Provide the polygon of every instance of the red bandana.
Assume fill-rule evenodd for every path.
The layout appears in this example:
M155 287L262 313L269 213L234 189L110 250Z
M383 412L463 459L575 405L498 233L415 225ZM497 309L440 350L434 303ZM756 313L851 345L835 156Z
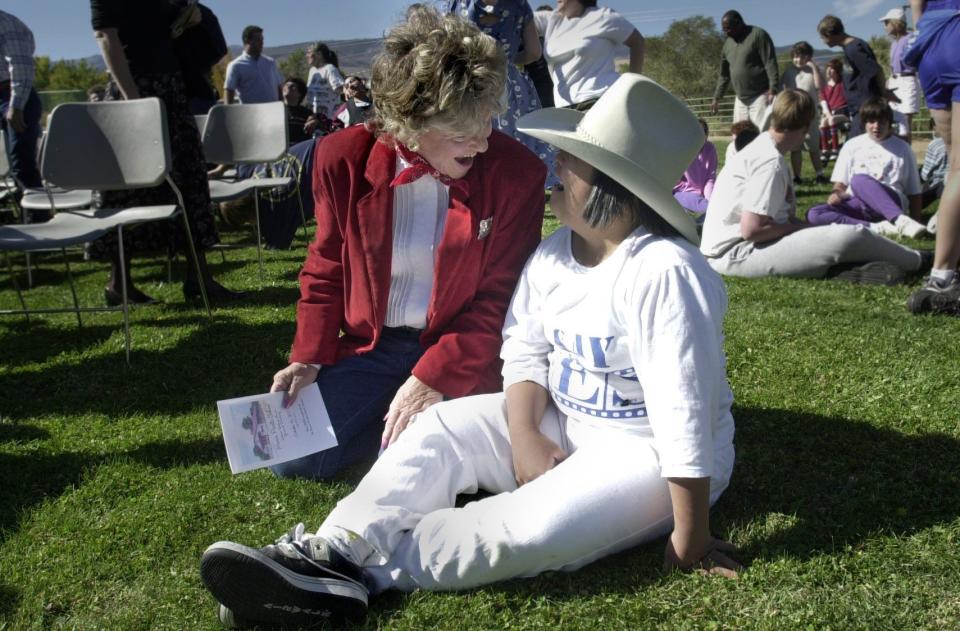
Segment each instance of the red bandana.
M455 179L443 174L433 167L419 154L397 142L396 149L398 154L409 166L398 172L390 184L391 187L407 184L415 181L425 175L429 175L451 188L459 190L464 197L468 196L469 188L468 183L463 179Z

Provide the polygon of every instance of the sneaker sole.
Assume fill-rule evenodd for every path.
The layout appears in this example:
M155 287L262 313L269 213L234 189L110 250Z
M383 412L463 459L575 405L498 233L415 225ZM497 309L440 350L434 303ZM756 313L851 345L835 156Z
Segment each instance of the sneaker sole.
M203 583L218 601L241 618L277 625L308 626L345 619L357 621L365 616L368 603L367 589L348 579L310 577L292 571L253 548L230 542L218 542L208 548L201 559L200 572Z
M898 267L886 262L875 261L841 270L832 275L832 279L859 284L885 285L889 286L900 284L906 281L907 273Z

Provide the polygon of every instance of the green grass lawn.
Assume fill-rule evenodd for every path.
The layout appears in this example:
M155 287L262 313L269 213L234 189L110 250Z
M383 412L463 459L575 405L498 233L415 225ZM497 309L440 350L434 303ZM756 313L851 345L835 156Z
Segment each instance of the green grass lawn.
M957 360L960 319L910 316L903 305L912 287L861 287L823 280L728 280L730 307L726 324L729 377L736 399L738 461L730 488L713 510L714 533L735 541L748 568L737 582L659 572L663 540L603 560L575 573L554 573L457 594L390 595L374 602L364 629L722 629L955 629L960 627L960 371ZM255 249L248 248L210 257L217 276L226 286L251 290L248 300L207 317L185 303L158 258L136 261L133 272L139 286L166 304L133 310L133 366L125 366L119 314L87 315L79 332L72 314L0 321L0 629L218 629L214 602L199 583L198 559L207 545L222 538L262 546L301 519L312 529L359 478L357 470L336 483L281 481L264 471L232 476L226 462L214 401L264 391L284 361L294 330L296 278L306 245L299 235L292 251L267 252L266 286L258 290ZM39 286L27 293L32 304L65 304L70 300L57 256L40 258ZM74 259L83 302L99 304L105 279L105 267ZM804 186L799 191L803 208L826 197L828 186ZM16 307L16 299L4 272L0 308ZM226 232L227 240L248 240L248 231Z

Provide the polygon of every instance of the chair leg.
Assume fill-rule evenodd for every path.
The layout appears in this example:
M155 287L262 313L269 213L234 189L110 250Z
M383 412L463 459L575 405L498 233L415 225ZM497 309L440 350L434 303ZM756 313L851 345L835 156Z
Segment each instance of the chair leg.
M174 192L178 200L178 205L183 219L189 252L194 264L201 295L208 318L212 315L204 278L199 259L194 242L186 211L186 207L181 193L179 189L168 173L165 179L170 187Z
M30 315L23 296L19 283L16 278L8 253L4 250L4 258L13 285L16 292L27 323L30 324Z
M189 251L194 265L198 283L205 309L207 313L208 317L212 315L204 278L199 259L189 224L189 220L186 214L185 210L181 210L181 217L183 218ZM185 208L181 204L181 209Z
M32 268L31 257L29 252L25 252L25 267L27 278L27 287L31 289L33 288Z
M255 208L255 218L257 245L260 286L262 290L264 273L263 264L262 244L260 220L259 197L259 191L255 190L254 192Z
M66 273L67 271L68 280L70 287L74 306L74 310L78 324L78 328L82 328L82 323L79 304L76 292L74 280L65 248L61 248L61 252L63 257Z
M131 339L129 327L129 311L127 287L127 281L123 240L123 226L118 224L118 238L119 256L122 290L122 308L124 328L126 360L128 366L130 365L131 343Z

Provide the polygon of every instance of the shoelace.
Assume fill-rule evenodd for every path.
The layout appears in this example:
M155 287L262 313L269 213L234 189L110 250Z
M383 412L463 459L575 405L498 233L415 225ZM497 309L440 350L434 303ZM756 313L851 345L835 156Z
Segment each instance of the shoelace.
M318 535L314 533L305 532L305 525L301 522L275 541L274 547L285 556L292 559L305 561L323 571L360 586L367 588L363 583L332 569L329 564L317 562L308 551L310 546L310 540Z
M305 559L316 565L312 558L305 552L303 548L308 545L309 539L313 538L315 534L305 532L305 526L301 521L289 531L276 540L275 545L278 550L286 557L294 559Z

